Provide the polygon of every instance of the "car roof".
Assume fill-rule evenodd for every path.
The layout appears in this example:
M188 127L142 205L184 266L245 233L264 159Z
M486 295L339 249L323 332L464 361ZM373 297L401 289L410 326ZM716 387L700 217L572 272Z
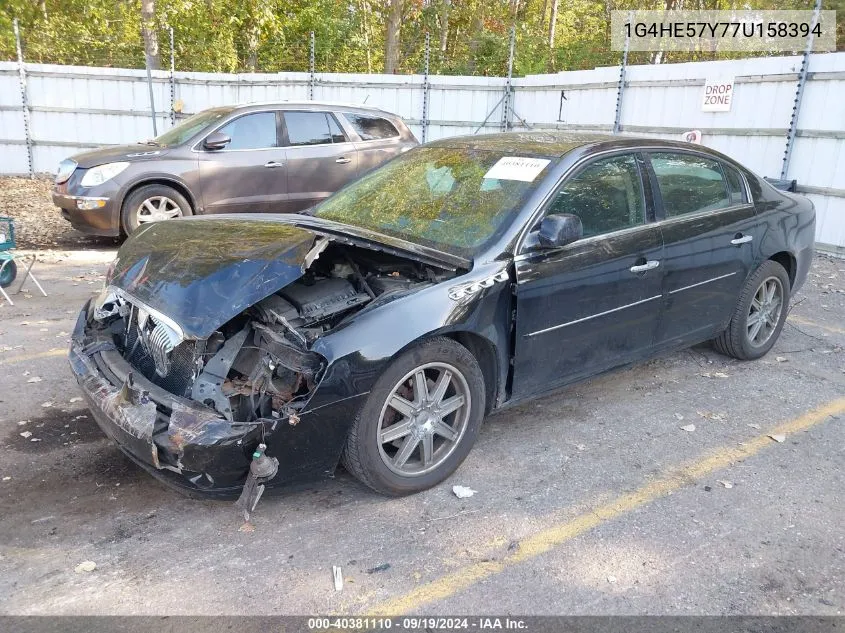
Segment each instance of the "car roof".
M701 145L664 139L620 136L607 134L575 132L552 130L534 130L527 132L509 132L446 138L428 143L428 147L458 148L507 152L517 152L521 154L532 154L540 156L561 156L577 148L589 146L596 151L611 149L664 148L681 149L709 154L719 158L727 158L717 152Z
M373 113L377 113L394 117L399 116L389 112L378 107L344 102L323 101L282 100L280 101L252 102L247 102L234 105L232 109L243 109L267 107L282 107L300 110L323 110L328 109L332 110L355 111Z

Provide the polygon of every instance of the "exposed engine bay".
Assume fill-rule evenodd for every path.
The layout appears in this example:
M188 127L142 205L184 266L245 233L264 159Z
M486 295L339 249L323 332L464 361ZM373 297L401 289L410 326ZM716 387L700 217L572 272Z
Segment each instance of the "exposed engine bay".
M326 364L325 359L311 349L313 342L365 308L371 308L450 277L456 273L390 254L332 242L326 237L317 240L303 266L306 270L299 279L247 309L204 339L186 339L167 316L148 309L117 289L111 289L94 307L94 319L109 329L116 348L129 364L152 382L176 395L189 398L215 410L230 421L247 423L258 419L283 418L293 424L320 380Z

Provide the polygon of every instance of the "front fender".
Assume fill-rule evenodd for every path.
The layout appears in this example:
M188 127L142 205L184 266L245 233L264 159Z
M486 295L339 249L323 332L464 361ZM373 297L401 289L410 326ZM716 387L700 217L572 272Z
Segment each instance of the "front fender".
M510 325L512 305L512 268L510 262L494 262L484 265L478 265L470 272L369 310L364 310L316 341L311 349L326 358L331 366L339 362L346 368L349 382L358 392L370 390L389 362L400 353L421 339L437 335L462 333L480 337L492 348L496 361L496 383L500 391L506 383L510 349Z

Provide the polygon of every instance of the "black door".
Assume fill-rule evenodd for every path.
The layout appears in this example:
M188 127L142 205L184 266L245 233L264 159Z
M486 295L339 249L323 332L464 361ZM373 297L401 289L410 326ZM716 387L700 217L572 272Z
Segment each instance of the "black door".
M547 213L572 213L582 218L584 238L560 249L524 253L516 257L516 333L513 396L517 398L549 389L637 359L648 354L653 344L660 311L663 247L659 228L651 222L650 198L643 186L644 165L634 154L623 154L597 160L567 179L551 202Z
M753 250L760 237L753 205L748 202L745 183L737 170L714 159L691 153L655 152L647 154L656 182L656 206L665 245L664 270L665 304L657 341L658 345L671 346L703 340L724 329L737 302L739 293L754 261Z

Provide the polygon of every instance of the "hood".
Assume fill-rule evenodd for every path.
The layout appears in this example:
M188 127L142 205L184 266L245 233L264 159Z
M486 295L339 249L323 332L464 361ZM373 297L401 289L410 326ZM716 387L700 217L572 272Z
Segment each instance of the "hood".
M119 250L108 284L120 289L148 307L170 318L180 327L187 338L207 338L218 328L249 307L300 278L308 266L308 255L318 238L326 237L333 241L391 253L447 269L470 268L470 262L451 255L370 232L360 235L352 227L297 215L240 214L234 215L200 216L149 224L132 235Z
M148 307L165 315L179 325L187 338L207 338L219 327L252 305L301 277L304 271L306 256L317 238L313 232L285 224L216 219L208 222L176 221L150 224L129 238L119 250L111 276L107 283L122 290Z
M158 158L169 152L168 148L139 143L135 144L103 147L74 155L70 158L81 168L89 168L106 163L123 161L128 162L136 162Z

